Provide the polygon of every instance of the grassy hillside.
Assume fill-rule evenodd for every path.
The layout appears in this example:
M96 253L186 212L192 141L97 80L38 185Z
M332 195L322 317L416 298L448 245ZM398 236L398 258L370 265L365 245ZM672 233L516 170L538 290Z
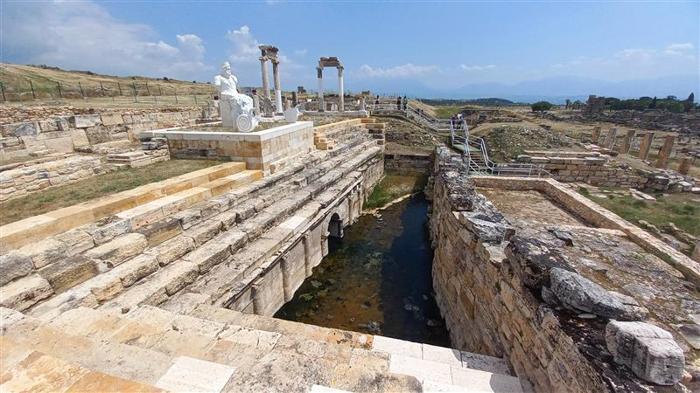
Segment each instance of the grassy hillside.
M30 80L37 98L57 98L61 95L65 98L71 98L113 96L134 96L134 85L138 96L163 95L205 95L212 94L215 89L212 85L205 83L194 83L190 81L169 80L142 77L138 76L128 77L120 77L96 74L88 71L67 71L52 67L19 65L0 63L0 81L3 85L7 101L27 100L32 99ZM59 82L61 91L59 95Z

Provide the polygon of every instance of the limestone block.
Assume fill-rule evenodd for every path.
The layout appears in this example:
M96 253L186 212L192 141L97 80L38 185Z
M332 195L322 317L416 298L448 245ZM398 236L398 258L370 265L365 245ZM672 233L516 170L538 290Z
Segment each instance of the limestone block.
M101 124L100 115L96 114L91 115L78 115L70 117L70 123L76 128L82 128L93 127Z
M612 291L608 291L599 285L574 272L554 267L550 272L551 290L565 307L577 311L596 314L610 319L635 320L643 319L648 314L648 310L640 305L633 298Z
M137 232L146 236L150 247L161 243L176 236L182 232L179 219L172 217L167 217L167 218L145 226L138 229Z
M32 275L14 281L2 287L0 291L0 306L9 308L20 311L24 311L39 301L52 295L53 291L48 281L38 275Z
M198 248L186 256L185 259L198 266L200 274L204 274L214 266L224 262L231 256L230 248L228 244L214 241L206 244Z
M14 125L14 129L13 129L10 134L18 137L23 136L35 136L39 134L39 127L38 123L32 122L26 122L22 123L18 123Z
M157 387L169 391L208 392L218 393L222 390L235 371L233 367L183 356L175 359L172 365L163 376L159 379L155 385Z
M85 255L90 258L98 259L106 263L107 267L111 268L120 264L126 260L142 252L147 246L148 242L144 235L137 233L130 233L116 238L109 242L88 251Z
M121 114L119 113L106 113L100 115L101 121L103 125L107 126L124 124L124 122Z
M464 224L466 228L472 232L482 241L487 243L498 244L505 240L509 240L515 232L511 226L504 222L505 223L494 222L488 217L482 213L462 212L459 213L455 213L460 221Z
M66 392L78 380L90 371L86 368L68 362L58 358L34 351L16 365L18 366L6 370L3 366L3 391L10 392Z
M60 293L72 287L93 277L98 274L97 267L93 261L83 256L78 255L67 258L41 269L38 273L50 283L53 288L55 293Z
M24 254L16 251L12 251L9 253L4 255L0 255L0 287L15 279L28 275L34 268L31 258Z
M40 121L38 122L40 130L43 132L57 131L58 129L58 125L56 121L52 119L50 120L46 120Z
M127 263L121 265L114 269L115 274L119 274L123 287L129 287L141 279L155 272L159 267L158 261L156 257L151 255L138 255Z
M80 229L74 229L55 236L56 240L66 245L68 255L77 255L95 246L93 238L86 232Z
M20 251L31 258L35 268L39 269L43 267L56 262L66 257L68 249L65 244L52 238L49 238L45 240L29 244L21 248Z
M683 374L685 360L683 352L670 333L656 326L643 322L628 322L612 321L607 324L605 334L606 344L616 363L622 364L628 367L639 377L647 381L661 385L672 385L680 381Z
M194 239L197 245L201 245L211 239L222 230L222 225L220 221L216 220L210 220L204 222L185 231L185 235Z
M84 129L70 129L71 137L73 144L73 148L84 147L90 145L87 135Z
M104 223L100 223L96 226L89 228L87 231L92 237L96 245L104 244L117 237L131 231L131 225L129 220L121 220L117 219Z
M195 242L192 238L184 236L178 236L163 243L147 252L156 257L160 266L164 266L186 254L195 248Z

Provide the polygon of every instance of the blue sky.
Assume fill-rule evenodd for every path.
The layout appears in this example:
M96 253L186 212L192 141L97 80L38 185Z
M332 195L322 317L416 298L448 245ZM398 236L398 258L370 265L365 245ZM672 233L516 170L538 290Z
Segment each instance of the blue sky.
M137 74L209 81L223 61L230 61L244 86L260 84L257 44L272 44L279 47L284 59L281 65L283 87L292 88L299 84L315 89L315 64L320 56L339 56L346 67L346 90L370 89L419 95L490 95L506 94L557 95L599 93L615 94L684 95L699 89L700 2L596 1L575 2L515 1L470 2L284 1L248 2L56 1L48 2L2 0L0 38L2 62L43 63L67 68L125 75ZM334 86L334 72L328 69L326 86Z

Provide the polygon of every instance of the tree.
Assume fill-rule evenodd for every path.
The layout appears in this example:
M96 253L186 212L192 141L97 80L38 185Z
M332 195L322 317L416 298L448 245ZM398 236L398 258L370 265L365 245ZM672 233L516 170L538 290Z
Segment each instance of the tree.
M652 101L649 106L650 109L655 109L657 106L657 96L653 97Z
M690 94L684 103L683 102L685 112L688 112L693 108L694 104L694 94L692 91Z
M540 101L531 105L531 108L533 112L541 112L550 110L553 106L554 105L546 101Z

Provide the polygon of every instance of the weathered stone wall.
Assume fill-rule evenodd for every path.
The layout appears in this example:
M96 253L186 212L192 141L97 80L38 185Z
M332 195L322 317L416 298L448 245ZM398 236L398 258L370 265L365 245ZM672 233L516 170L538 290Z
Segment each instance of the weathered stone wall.
M598 156L584 157L533 157L526 155L522 155L518 157L518 162L525 162L543 165L545 169L551 173L554 179L564 182L585 182L594 186L613 187L625 187L644 188L648 180L647 177L628 168L617 167L609 164L606 158Z
M597 155L585 157L575 157L573 152L564 152L560 155L544 155L540 156L522 155L518 156L519 162L543 165L544 169L551 173L554 179L564 182L584 182L595 186L608 187L620 187L675 192L689 192L695 183L692 177L684 176L672 171L660 169L654 171L630 168L628 165L611 162L603 156Z
M0 125L0 160L7 160L25 157L32 155L41 155L45 152L72 152L78 149L102 143L118 141L137 141L136 135L143 131L162 128L195 124L196 120L201 117L201 110L188 109L180 112L150 112L140 111L133 113L107 112L100 114L90 114L52 117L37 121L32 121L4 124Z
M384 167L386 170L403 171L426 172L432 168L432 159L430 155L426 154L395 154L387 153L385 156Z
M68 184L108 171L109 167L97 156L84 156L76 155L28 166L21 166L0 172L0 202L23 196L53 186Z
M536 297L525 285L520 261L534 258L547 259L548 255L540 249L528 247L529 238L506 242L513 233L501 214L482 196L476 193L469 179L459 169L461 164L438 151L435 166L433 197L433 210L430 223L434 250L433 278L437 301L450 332L453 346L459 349L503 357L508 360L521 378L529 380L538 392L600 392L608 390L597 372L579 351L575 343L564 331L553 311Z

